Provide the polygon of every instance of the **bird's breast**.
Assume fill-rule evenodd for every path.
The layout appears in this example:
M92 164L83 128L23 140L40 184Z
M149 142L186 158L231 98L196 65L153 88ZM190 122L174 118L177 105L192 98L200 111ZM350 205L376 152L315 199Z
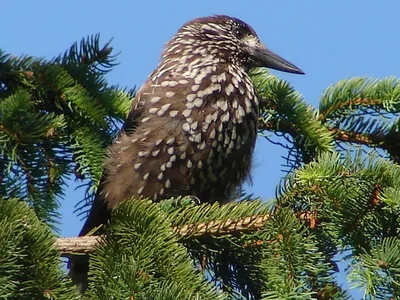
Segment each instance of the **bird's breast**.
M228 65L221 69L206 66L188 71L187 76L177 75L169 71L153 77L140 90L134 107L141 111L135 130L123 135L110 149L110 153L106 165L108 181L104 188L104 194L109 203L117 203L123 199L139 196L143 196L158 201L162 199L184 195L194 195L204 202L218 201L222 202L227 201L232 191L246 179L249 173L257 131L258 109L258 101L248 75L237 68Z
M211 72L207 69L200 70L195 74L191 91L185 97L182 122L182 129L190 144L189 166L183 167L183 173L190 178L191 189L204 198L222 201L231 194L232 190L242 183L248 175L257 132L258 108L258 100L248 75L231 67L219 73Z

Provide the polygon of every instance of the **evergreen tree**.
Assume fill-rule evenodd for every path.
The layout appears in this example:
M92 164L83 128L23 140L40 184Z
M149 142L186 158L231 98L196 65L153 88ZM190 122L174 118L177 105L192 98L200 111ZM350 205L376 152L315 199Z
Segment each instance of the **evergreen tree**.
M279 142L287 155L287 174L278 188L276 198L262 201L244 193L238 200L226 205L197 204L194 199L186 198L171 199L156 203L143 199L131 199L116 207L105 236L84 238L72 241L58 238L57 227L59 200L63 195L66 179L73 177L81 181L87 190L85 199L77 200L78 208L87 211L100 179L105 149L113 140L128 111L134 91L108 85L104 77L116 63L110 45L100 46L99 37L94 36L72 46L66 53L51 60L28 57L13 57L0 50L0 163L0 299L79 299L80 295L69 279L60 256L90 254L90 286L83 298L92 299L345 299L350 295L337 283L338 261L343 255L349 264L346 273L351 285L365 290L365 298L400 299L400 241L399 237L400 211L400 141L399 136L400 84L397 78L380 79L358 78L345 79L323 91L318 109L312 107L286 82L261 69L252 71L252 79L262 100L259 134L273 142Z

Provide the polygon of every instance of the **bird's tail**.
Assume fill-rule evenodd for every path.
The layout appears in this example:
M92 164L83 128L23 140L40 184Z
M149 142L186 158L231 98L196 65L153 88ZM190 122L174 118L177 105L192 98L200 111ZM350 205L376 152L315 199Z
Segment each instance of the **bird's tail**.
M89 260L89 256L87 255L76 255L70 257L68 264L69 271L69 275L71 279L77 287L81 294L83 294L87 288L88 286L88 282Z
M90 235L98 235L104 233L104 229L103 225L107 223L110 217L110 211L102 196L101 189L104 176L100 183L100 187L93 201L91 209L79 236ZM89 280L88 281L89 261L89 255L74 255L70 257L68 264L69 271L69 275L72 280L77 286L82 295L87 288Z

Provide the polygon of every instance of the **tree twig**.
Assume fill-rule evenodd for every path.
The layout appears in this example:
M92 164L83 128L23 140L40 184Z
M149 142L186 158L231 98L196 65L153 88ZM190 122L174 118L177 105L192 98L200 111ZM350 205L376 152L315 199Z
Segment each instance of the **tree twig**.
M182 241L191 238L197 238L208 235L218 235L231 234L243 232L250 232L259 230L270 216L270 214L259 216L252 216L246 217L236 220L217 221L204 222L197 224L191 224L173 228ZM56 239L54 246L57 251L61 253L61 256L68 256L72 254L88 254L93 252L97 244L101 242L102 236L83 236L81 237L74 237L60 238Z
M342 130L337 128L328 128L329 132L333 135L336 141L356 144L365 145L371 147L378 147L382 149L386 150L391 154L397 156L399 155L398 151L400 142L397 132L381 133L366 133ZM265 122L260 118L260 124L259 126L262 130L277 131L289 134L294 138L299 135L299 129L295 125L290 123L280 122L278 127L278 123L273 121Z

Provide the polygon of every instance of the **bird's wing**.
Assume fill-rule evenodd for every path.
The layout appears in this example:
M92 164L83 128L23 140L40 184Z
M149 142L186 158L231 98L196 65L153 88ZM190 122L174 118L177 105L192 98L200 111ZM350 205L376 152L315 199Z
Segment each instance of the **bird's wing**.
M103 187L107 180L107 174L103 173L97 192L93 201L91 209L85 222L80 232L79 236L87 235L89 233L94 229L106 223L110 217L110 209L107 204L102 193ZM69 274L74 283L78 286L82 293L87 287L88 282L87 275L89 268L89 260L88 256L71 256L69 262L69 267L70 271ZM131 109L121 130L127 134L132 134L137 126L142 113L142 103L140 100L142 91L147 89L148 83L146 82L136 94L132 102ZM102 232L102 228L100 228L95 234Z
M100 181L98 189L93 201L91 209L79 235L80 236L86 235L95 228L104 224L107 222L110 216L110 211L104 198L102 194L102 190L104 185L107 180L107 174L103 172L103 175ZM132 101L131 108L129 112L125 122L121 129L121 132L124 132L129 135L133 133L137 127L138 123L143 111L143 103L140 99L143 91L147 90L149 87L149 82L147 81L138 91Z

